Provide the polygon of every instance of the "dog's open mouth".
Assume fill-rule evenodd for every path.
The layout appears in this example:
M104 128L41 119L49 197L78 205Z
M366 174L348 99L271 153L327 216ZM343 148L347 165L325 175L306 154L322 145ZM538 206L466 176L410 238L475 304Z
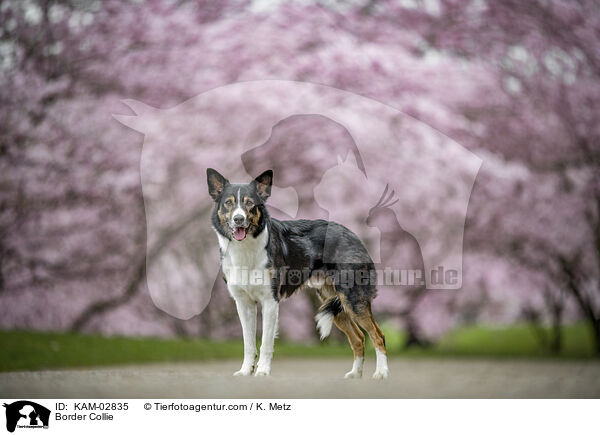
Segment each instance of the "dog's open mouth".
M246 228L242 227L235 227L233 231L233 236L235 239L235 240L239 241L243 240L246 236Z

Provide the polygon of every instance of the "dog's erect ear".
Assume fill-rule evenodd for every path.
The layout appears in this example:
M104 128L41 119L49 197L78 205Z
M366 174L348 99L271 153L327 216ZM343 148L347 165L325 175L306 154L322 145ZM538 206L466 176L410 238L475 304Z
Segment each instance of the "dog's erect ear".
M230 182L222 176L222 175L212 168L207 168L207 181L209 193L212 198L216 201L219 197L223 191L225 186Z
M271 193L271 190L273 178L273 170L267 170L254 179L253 183L256 188L257 192L259 196L262 200L264 202L268 199Z

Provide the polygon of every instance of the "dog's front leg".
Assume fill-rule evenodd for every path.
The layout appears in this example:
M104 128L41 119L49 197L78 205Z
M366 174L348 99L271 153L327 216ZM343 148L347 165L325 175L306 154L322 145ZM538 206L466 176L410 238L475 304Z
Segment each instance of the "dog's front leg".
M257 365L256 376L266 376L270 375L271 367L271 361L273 356L274 346L274 340L277 332L278 322L278 315L279 303L273 299L262 302L262 311L263 327L259 361Z
M256 303L245 295L240 295L235 298L236 305L242 328L243 333L244 351L244 357L241 369L233 374L235 376L246 376L251 375L254 368L254 364L256 357L256 322L257 312Z

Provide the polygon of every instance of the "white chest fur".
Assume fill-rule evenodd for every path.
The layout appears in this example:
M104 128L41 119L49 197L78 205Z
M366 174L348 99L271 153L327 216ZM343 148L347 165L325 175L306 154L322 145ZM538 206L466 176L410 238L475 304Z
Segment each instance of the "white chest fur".
M268 230L266 229L255 238L249 234L243 241L230 240L217 233L222 255L222 262L221 266L226 279L229 291L234 298L240 296L242 292L255 301L263 301L272 297L270 282L270 274L267 268L268 259L266 248L268 240Z

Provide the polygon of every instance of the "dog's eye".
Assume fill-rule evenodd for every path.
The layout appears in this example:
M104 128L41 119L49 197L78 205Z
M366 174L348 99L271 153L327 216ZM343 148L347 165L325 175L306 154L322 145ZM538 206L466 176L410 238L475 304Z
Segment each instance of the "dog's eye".
M229 200L225 201L225 206L229 208L233 206L233 203L231 199L227 199Z
M252 200L248 199L246 203L246 204L248 208L252 208L254 206L254 202Z

